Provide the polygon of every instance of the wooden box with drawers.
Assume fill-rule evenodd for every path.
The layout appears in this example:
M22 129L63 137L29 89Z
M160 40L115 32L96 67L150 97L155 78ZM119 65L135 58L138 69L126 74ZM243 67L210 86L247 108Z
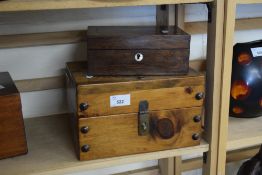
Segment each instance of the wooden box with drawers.
M15 85L8 72L1 72L0 75L0 159L14 156L27 153L27 146L24 125L22 113L22 109L20 95Z
M202 127L201 117L204 94L204 76L191 69L188 75L182 76L148 76L144 77L138 76L103 76L93 77L87 76L86 69L86 62L67 63L67 85L68 103L72 114L71 121L77 154L80 160L88 160L148 152L192 146L200 144Z
M144 26L122 26L108 27L110 26L98 27L92 26L88 28L87 39L87 58L88 66L87 71L88 75L180 75L187 74L189 69L190 38L190 35L178 28L173 26L168 27Z

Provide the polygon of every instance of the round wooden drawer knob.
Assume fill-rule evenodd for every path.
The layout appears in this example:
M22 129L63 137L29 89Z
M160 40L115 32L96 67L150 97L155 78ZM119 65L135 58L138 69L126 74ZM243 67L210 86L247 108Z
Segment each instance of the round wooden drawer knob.
M204 93L202 92L200 92L196 94L195 98L198 100L202 100L204 97Z
M160 137L164 139L169 139L173 137L175 133L174 126L173 122L169 119L167 118L163 118L159 120L158 119L157 126L157 131Z
M88 133L89 129L89 127L87 126L85 126L80 129L81 133L85 134Z
M90 150L90 146L88 145L84 145L81 147L81 151L84 152L88 152Z
M200 135L197 133L196 133L192 135L192 139L195 140L199 140L200 139Z
M79 107L81 111L83 111L87 110L89 106L88 103L80 103Z

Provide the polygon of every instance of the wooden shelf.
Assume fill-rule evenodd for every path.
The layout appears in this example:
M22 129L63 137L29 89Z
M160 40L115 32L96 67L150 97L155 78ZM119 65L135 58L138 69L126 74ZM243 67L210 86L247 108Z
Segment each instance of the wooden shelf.
M248 25L244 26L246 24L242 23L236 26L236 14L237 4L249 4L262 3L262 0L226 0L224 5L224 23L223 50L222 54L223 60L221 64L222 65L221 88L222 86L221 92L220 107L219 111L220 115L219 127L218 148L218 156L217 160L218 164L218 169L221 171L217 174L225 174L226 152L233 150L238 150L244 148L249 148L258 145L262 143L262 130L261 126L262 118L246 119L242 119L232 118L228 117L230 103L229 99L231 87L232 62L233 54L233 49L235 32L235 28L240 27L244 29L249 30L250 29ZM259 28L260 24L259 25L260 18L256 23L256 20L252 19L251 23L251 28ZM248 22L248 19L244 20Z
M9 11L22 11L41 10L62 9L66 9L87 8L112 7L125 6L134 6L151 5L172 4L190 3L209 2L214 1L212 0L131 0L133 1L127 0L62 0L56 1L58 0L10 0L6 1L0 1L0 12Z
M68 115L56 115L58 116L53 116L33 118L25 120L26 129L28 145L29 150L28 154L12 158L1 160L0 163L1 175L28 174L57 174L74 173L87 170L114 166L124 164L149 160L153 160L195 153L199 153L208 151L209 145L203 141L202 141L201 145L192 147L170 150L141 154L117 157L115 158L102 159L93 161L78 161L76 157L70 135L69 126Z
M239 4L251 4L262 3L262 0L236 0L236 3Z
M235 150L239 149L246 148L262 144L262 129L261 125L262 121L262 117L249 119L243 119L230 117L229 120L229 127L227 149L227 151Z

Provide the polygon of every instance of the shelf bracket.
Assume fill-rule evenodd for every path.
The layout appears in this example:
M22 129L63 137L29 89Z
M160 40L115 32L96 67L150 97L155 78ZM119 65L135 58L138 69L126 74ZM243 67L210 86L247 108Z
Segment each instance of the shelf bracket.
M206 164L207 162L207 152L204 152L203 155L203 163Z
M207 2L209 3L205 3L207 7L208 11L208 23L211 23L212 21L212 6L211 2Z

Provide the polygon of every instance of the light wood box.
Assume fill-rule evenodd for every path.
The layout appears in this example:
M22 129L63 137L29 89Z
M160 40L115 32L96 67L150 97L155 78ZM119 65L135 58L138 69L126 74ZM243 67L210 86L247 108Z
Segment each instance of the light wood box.
M109 76L87 77L85 69L86 62L77 62L73 63L68 63L66 72L67 80L67 86L68 104L72 113L71 121L74 140L77 154L80 160L87 160L150 152L199 145L202 128L201 119L203 99L204 87L204 76L192 70L185 76L148 76L144 77L130 76ZM142 136L138 129L141 128L141 123L139 122L141 114L139 107L142 101L148 101L148 122L146 126L148 132ZM110 98L117 95L130 95L130 105L112 107L110 103Z

